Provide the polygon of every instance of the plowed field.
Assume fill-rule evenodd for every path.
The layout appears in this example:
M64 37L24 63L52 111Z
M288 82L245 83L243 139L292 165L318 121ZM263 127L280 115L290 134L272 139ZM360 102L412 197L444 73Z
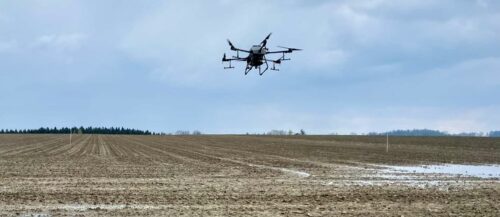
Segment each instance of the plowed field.
M175 216L326 216L346 215L351 216L424 216L428 215L447 216L500 216L500 182L497 177L485 178L421 174L400 174L384 172L384 164L403 165L445 163L478 164L500 164L500 140L487 138L392 138L388 153L384 137L297 136L283 137L257 136L135 136L83 135L73 136L71 145L67 135L0 135L0 216L162 216L170 215Z

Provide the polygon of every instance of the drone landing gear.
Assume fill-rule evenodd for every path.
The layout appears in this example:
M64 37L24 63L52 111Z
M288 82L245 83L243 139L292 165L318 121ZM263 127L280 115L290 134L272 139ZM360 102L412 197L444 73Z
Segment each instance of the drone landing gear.
M270 69L274 71L279 71L279 69L275 67L276 62L275 64L273 61L273 67Z
M247 64L246 68L245 69L245 75L247 75L252 68L250 68L252 67Z
M225 52L222 59L222 63L227 62L229 62L229 66L228 67L224 67L224 69L230 69L235 68L231 65L232 61L231 59L227 59L226 56Z
M269 66L267 62L267 60L264 56L264 62L266 66L266 67L262 72L261 70L261 66L259 66L259 75L262 76L269 68Z
M229 66L228 67L224 67L224 69L232 69L235 67L231 65L231 61L229 61Z
M282 61L287 61L292 60L290 58L286 58L285 55L285 53L283 53L282 56L283 57L279 59Z
M266 68L262 71L261 70L261 66L257 67L259 68L259 75L262 76L269 68L268 64L267 63L268 62L264 62L266 63Z

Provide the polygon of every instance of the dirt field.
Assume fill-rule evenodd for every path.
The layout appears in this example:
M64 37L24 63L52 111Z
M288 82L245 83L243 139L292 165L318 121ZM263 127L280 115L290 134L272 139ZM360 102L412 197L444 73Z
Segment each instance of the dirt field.
M339 215L362 216L500 216L500 182L498 177L483 178L434 174L402 174L385 170L384 164L401 165L446 163L463 164L500 164L500 139L478 138L390 138L391 146L386 153L385 137L315 136L269 137L249 136L120 136L88 135L74 136L71 146L67 135L0 135L0 216L167 216L335 216Z

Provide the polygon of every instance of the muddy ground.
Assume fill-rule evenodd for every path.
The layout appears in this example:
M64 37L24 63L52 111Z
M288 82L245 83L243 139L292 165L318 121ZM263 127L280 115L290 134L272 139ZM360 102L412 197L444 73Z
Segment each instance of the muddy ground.
M437 174L402 174L386 170L384 165L406 165L443 163L466 164L500 164L500 139L484 138L416 138L390 138L390 147L387 153L385 137L319 136L300 136L280 137L258 136L122 136L84 135L74 136L71 145L67 135L0 135L0 216L195 216L405 216L500 216L500 181L498 177L483 178Z

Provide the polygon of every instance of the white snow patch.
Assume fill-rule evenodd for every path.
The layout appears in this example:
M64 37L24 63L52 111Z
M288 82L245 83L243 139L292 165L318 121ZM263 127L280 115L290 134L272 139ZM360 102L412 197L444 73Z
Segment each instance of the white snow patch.
M404 180L391 180L337 180L324 182L320 183L326 186L331 186L340 188L348 186L407 186L419 188L435 188L438 190L448 190L453 187L458 187L464 189L486 183L485 180L464 180L460 181L456 180L416 180L412 179ZM488 183L500 183L500 182L492 180Z
M472 165L450 164L444 164L440 165L432 165L410 166L383 166L389 169L382 170L382 172L391 173L411 173L434 174L442 174L456 176L469 176L483 178L500 178L500 165L497 164L493 165Z
M309 177L310 175L309 173L305 172L299 171L283 168L279 168L281 171L294 174L300 177Z
M300 177L305 178L310 176L312 175L306 172L289 169L287 168L275 167L263 165L249 164L246 165L254 167L269 169L274 170L279 170L279 171L291 174L296 175Z
M441 190L447 190L451 187L469 188L469 187L484 183L500 183L500 164L486 165L472 165L450 164L430 165L408 166L382 165L369 164L379 169L366 169L367 174L362 174L356 177L347 177L347 179L322 181L323 185L338 187L349 186L375 186L398 185L409 186L421 188L427 188L434 187ZM482 178L478 180L470 179L475 177Z

